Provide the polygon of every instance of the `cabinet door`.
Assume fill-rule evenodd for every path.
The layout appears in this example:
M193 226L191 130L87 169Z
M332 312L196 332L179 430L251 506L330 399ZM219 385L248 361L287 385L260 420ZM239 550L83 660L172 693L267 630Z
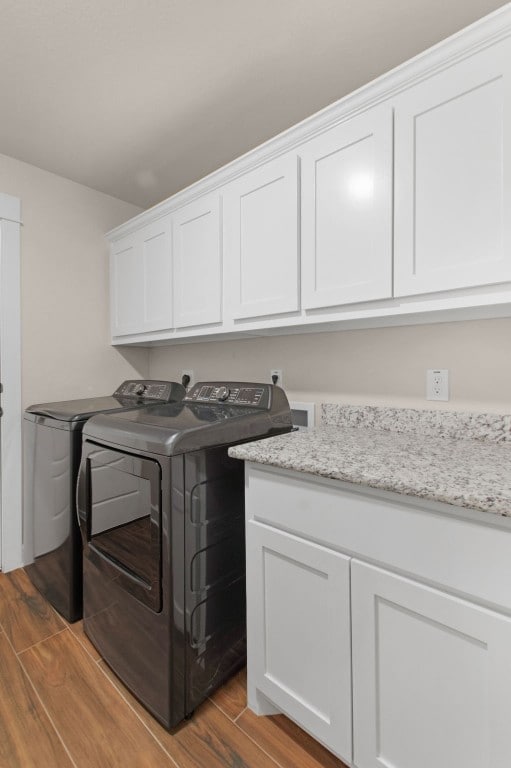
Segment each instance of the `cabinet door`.
M503 768L511 764L511 745L508 714L511 707L511 665L508 658L511 645L511 620L478 606L374 567L352 561L352 587L354 726L354 763L360 768Z
M111 312L111 328L112 336L134 333L140 330L143 324L143 302L140 288L143 278L142 265L137 254L137 234L132 234L118 241L112 245L110 259L110 290Z
M179 328L222 322L222 264L220 214L220 201L218 193L214 193L187 205L173 215L173 245L175 326Z
M395 296L401 296L468 287L511 280L511 112L511 42L505 41L489 48L411 88L396 99L395 117Z
M171 257L170 222L169 217L165 217L112 244L110 266L111 300L111 322L112 336L132 334L168 329L172 327Z
M302 164L302 306L309 309L391 297L392 293L392 108L385 105L370 110L324 133L304 145L300 152Z
M271 162L241 177L226 188L224 196L224 233L229 314L233 319L254 318L299 310L298 205L298 161L296 155L289 155Z
M172 328L173 321L172 308L172 289L171 228L170 216L166 216L142 228L138 233L139 255L142 264L143 280L140 287L143 292L143 321L141 331L154 331Z
M247 525L248 670L249 681L279 709L287 714L342 758L351 762L351 671L350 646L349 559L325 548L251 521Z

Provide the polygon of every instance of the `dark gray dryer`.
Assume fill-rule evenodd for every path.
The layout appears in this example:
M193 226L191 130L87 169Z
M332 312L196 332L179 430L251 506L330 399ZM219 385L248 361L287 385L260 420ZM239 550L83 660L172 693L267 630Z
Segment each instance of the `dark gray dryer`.
M25 569L36 587L68 621L75 621L82 616L82 564L81 541L76 517L75 496L77 474L81 456L82 430L88 418L99 413L109 413L142 407L149 403L180 401L186 392L180 384L165 381L129 380L120 385L112 396L101 397L33 405L26 410L24 418L24 548L26 557L35 560Z
M173 728L246 660L245 601L244 464L227 456L230 445L275 435L292 430L291 411L283 390L271 385L234 382L197 383L181 403L150 406L139 411L96 416L86 423L77 493L77 504L84 548L84 627L87 635L120 679L166 728Z

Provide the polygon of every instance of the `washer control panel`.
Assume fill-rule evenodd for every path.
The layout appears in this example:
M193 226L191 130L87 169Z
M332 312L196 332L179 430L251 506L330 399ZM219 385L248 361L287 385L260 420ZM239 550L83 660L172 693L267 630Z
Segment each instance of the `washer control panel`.
M194 385L184 399L185 402L210 403L250 406L262 409L269 409L271 402L271 393L272 385L266 384L235 382L201 382Z
M171 399L171 395L173 390L177 385L171 382L150 380L127 380L121 384L114 393L114 397L155 400L167 402Z

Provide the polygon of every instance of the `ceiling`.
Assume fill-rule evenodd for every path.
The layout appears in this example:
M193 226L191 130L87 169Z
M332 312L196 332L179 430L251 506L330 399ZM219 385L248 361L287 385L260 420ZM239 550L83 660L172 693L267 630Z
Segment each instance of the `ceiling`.
M1 152L145 208L161 200L485 14L504 4L496 0L43 0L2 0L0 35Z

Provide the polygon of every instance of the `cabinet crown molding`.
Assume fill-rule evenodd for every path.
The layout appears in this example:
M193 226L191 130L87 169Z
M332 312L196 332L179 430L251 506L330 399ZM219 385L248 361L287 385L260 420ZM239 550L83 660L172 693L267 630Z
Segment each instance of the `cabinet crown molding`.
M320 133L386 100L483 49L511 36L511 2L442 41L316 113L179 192L107 233L108 241L114 242L136 231L140 226L154 222L207 193L215 190L253 169L294 149Z

